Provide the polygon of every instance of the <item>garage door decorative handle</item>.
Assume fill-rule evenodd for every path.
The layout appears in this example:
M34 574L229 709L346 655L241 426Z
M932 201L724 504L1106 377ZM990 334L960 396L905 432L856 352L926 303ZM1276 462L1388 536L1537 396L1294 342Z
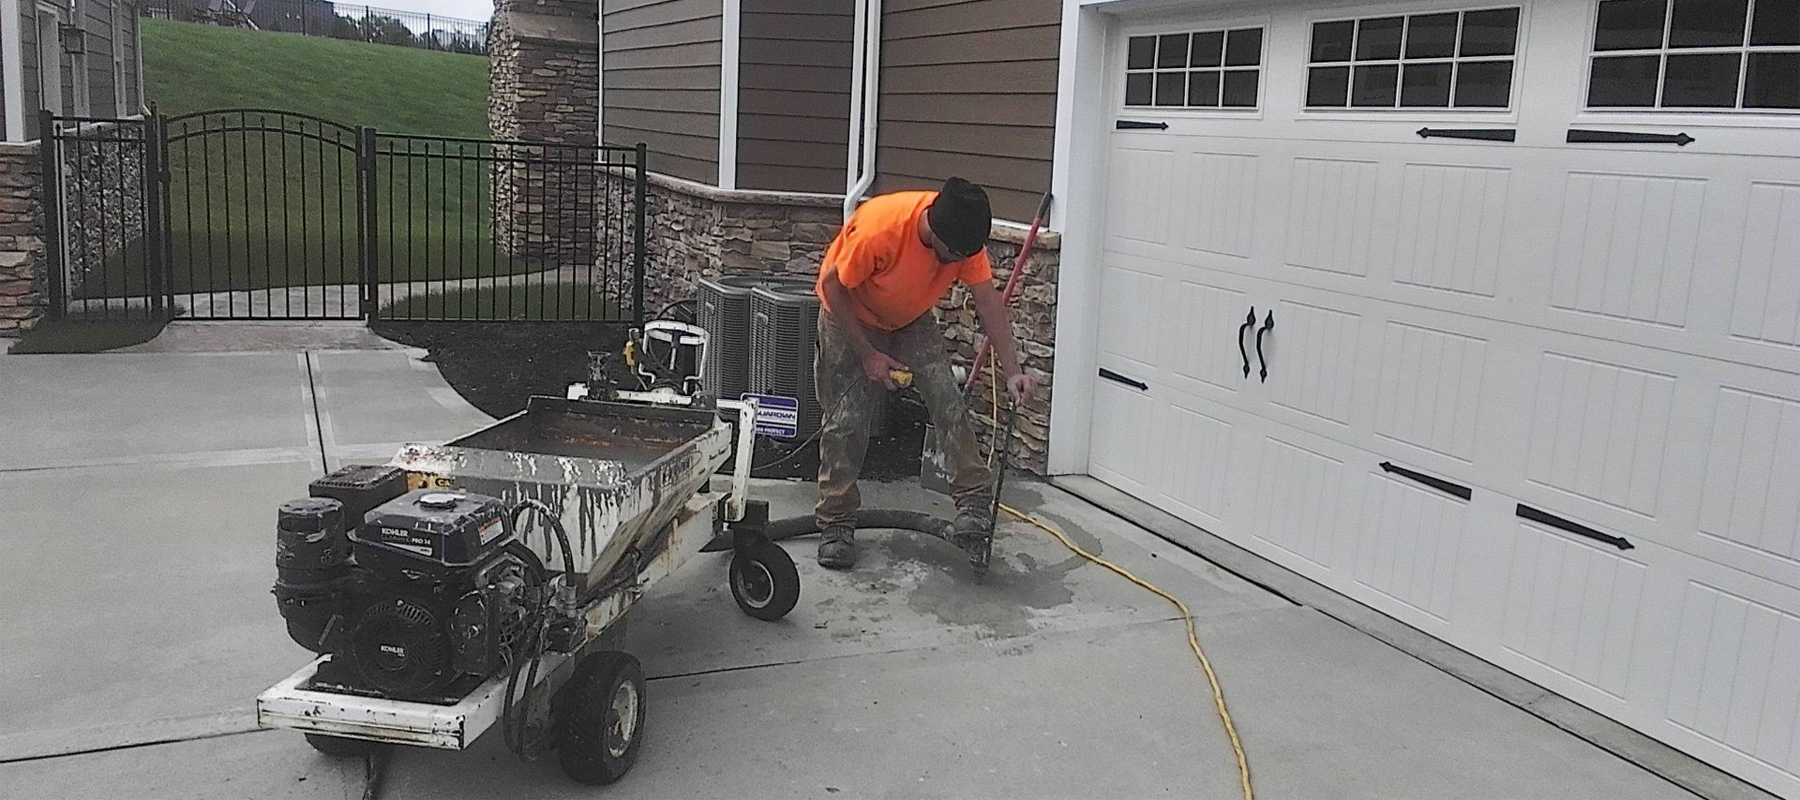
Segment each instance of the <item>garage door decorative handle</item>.
M1267 314L1264 324L1257 330L1256 343L1257 356L1260 364L1260 380L1265 383L1268 374L1266 357L1263 352L1263 343L1264 335L1273 329L1274 325L1272 308ZM1254 312L1250 320L1254 321Z
M1245 346L1244 338L1246 333L1256 322L1254 307L1251 307L1245 321L1240 327L1238 333L1238 341L1241 357L1243 361L1243 374L1246 380L1251 370L1249 356Z
M1685 133L1666 134L1619 131L1570 129L1566 136L1566 143L1666 144L1684 146L1697 140Z
M1535 508L1524 504L1518 504L1516 508L1516 516L1586 538L1612 545L1620 550L1631 550L1635 547L1630 541L1622 537L1607 534L1581 524Z
M1130 120L1117 120L1115 123L1115 130L1166 130L1170 126L1165 122L1157 122Z

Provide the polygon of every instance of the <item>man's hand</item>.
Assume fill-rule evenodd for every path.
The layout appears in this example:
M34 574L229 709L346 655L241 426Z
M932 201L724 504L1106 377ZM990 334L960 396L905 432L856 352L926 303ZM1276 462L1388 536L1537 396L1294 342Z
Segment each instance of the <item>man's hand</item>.
M1019 373L1010 376L1007 380L1007 387L1015 406L1022 405L1034 395L1037 388L1037 379L1029 374Z
M909 368L879 351L871 351L861 359L865 375L870 381L881 385L889 391L897 390L899 386L892 374L893 371L910 372Z

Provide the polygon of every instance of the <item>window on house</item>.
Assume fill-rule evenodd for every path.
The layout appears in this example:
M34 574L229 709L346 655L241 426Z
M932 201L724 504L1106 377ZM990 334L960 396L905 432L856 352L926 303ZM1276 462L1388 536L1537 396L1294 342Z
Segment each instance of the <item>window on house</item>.
M1513 7L1318 22L1313 25L1305 101L1308 108L1456 108L1501 109L1509 107L1521 9Z
M1733 109L1800 110L1800 0L1601 0L1598 6L1589 79L1588 106L1594 108Z
M1127 44L1126 106L1190 108L1253 108L1257 106L1263 43L1263 28L1243 28L1129 37Z

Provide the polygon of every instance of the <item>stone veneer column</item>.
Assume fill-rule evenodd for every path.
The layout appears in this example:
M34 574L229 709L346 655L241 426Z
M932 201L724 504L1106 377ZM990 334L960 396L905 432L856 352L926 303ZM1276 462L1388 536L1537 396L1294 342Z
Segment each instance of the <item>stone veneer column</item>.
M21 145L0 143L0 336L15 336L30 329L45 315L48 299L46 256L41 199L41 164L37 143Z
M591 146L597 144L599 67L598 0L496 0L496 13L490 28L490 74L489 129L494 138L547 144L543 147L501 147L498 156L520 159L517 163L499 162L494 165L495 238L511 255L543 262L543 266L575 267L593 261L596 189L592 171L534 165L531 160L565 161L592 158L588 151L547 145Z

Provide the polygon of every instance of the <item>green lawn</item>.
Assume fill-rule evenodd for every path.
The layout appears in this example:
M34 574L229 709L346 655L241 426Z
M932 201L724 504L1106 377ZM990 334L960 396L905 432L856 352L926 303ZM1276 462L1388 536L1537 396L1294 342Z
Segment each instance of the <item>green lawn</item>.
M260 289L273 286L354 282L359 256L354 139L331 128L250 114L173 121L169 154L172 270L176 292ZM165 118L225 108L262 108L306 114L350 126L369 126L386 133L481 138L487 136L487 59L480 56L145 19L143 28L146 94ZM455 279L530 271L556 266L510 255L494 238L492 165L446 159L383 158L374 200L377 213L375 268L380 281ZM142 292L144 281L142 242L113 258L72 292L76 297Z
M434 320L468 318L487 320L578 321L616 321L624 318L620 305L586 284L534 284L527 286L454 290L449 292L418 295L384 305L380 311L381 318L391 320Z
M488 60L483 56L148 19L142 21L146 96L165 117L220 108L270 108L312 114L353 127L366 126L398 133L482 138L487 135Z

